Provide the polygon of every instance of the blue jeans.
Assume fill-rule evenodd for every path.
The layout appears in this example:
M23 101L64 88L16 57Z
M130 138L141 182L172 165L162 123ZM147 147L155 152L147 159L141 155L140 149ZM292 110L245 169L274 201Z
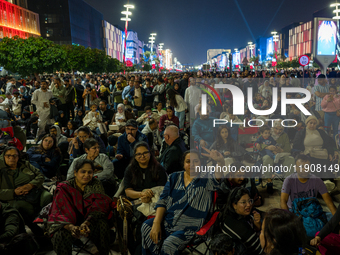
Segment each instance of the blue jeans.
M179 128L182 129L184 128L185 115L185 111L180 112L176 112L175 110L175 116L179 118Z
M332 126L333 129L333 138L335 141L335 137L338 133L338 128L340 119L336 114L336 112L325 112L325 118L324 116L325 122L325 128L327 133L329 131Z

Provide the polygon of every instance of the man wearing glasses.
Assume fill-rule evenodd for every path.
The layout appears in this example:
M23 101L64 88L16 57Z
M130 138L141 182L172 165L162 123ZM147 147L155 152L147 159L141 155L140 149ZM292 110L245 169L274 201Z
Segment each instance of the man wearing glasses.
M138 130L138 126L136 121L137 120L131 119L127 121L125 128L125 133L118 138L118 145L116 157L117 158L112 161L116 170L115 169L115 173L120 180L124 177L124 172L134 154L133 150L136 143L142 141L146 141L144 142L148 143L148 141L147 137Z

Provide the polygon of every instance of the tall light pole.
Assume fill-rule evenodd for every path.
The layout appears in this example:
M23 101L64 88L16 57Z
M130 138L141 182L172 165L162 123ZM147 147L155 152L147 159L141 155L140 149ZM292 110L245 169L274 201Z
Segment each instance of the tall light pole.
M126 16L121 18L122 21L125 21L125 38L124 45L123 62L125 66L126 50L127 44L126 46L127 37L128 21L131 21L131 18L128 18L130 17L128 16L133 14L128 10L130 9L134 9L134 5L127 4L123 6L126 8L126 11L120 12Z
M335 7L335 10L333 10L333 13L335 13L335 16L332 18L335 20L337 20L337 36L339 32L339 23L340 17L339 12L340 14L340 8L339 10L340 3L338 3L337 4L337 0L336 1L336 2L330 5L330 7ZM338 62L339 64L339 43L337 43L336 49L336 53ZM339 69L339 65L338 63L338 67Z
M151 33L149 39L149 43L151 43L151 53L150 57L152 61L153 59L152 53L153 51L153 45L155 41L156 36L155 38L155 36L158 34L154 33Z
M270 33L273 35L274 50L276 61L277 59L277 50L278 46L277 48L277 43L279 40L279 35L277 35L277 33L274 29L274 31Z
M254 42L248 42L249 47L250 51L250 57L252 57L252 51L255 47L256 46L252 43Z
M333 19L340 20L340 14L339 16L340 10L338 7L340 6L340 3L337 3L337 0L336 3L331 4L330 7L335 7L335 10L333 10L333 13L335 13L335 17L334 15Z

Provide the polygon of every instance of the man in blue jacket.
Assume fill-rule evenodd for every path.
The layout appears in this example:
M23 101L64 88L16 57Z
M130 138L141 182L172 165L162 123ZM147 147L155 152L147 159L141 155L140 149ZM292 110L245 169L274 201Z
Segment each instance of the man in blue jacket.
M125 129L125 133L118 138L118 145L116 157L117 158L112 161L114 165L115 173L120 180L124 177L124 173L126 168L130 162L133 156L134 152L134 148L135 144L141 141L146 141L144 142L148 143L148 141L147 137L138 130L138 126L136 120L132 119L131 119L127 121Z

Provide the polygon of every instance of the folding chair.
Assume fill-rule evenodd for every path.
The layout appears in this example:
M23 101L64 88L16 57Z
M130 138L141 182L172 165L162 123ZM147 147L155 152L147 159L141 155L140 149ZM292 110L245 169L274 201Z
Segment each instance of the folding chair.
M205 255L209 252L210 242L212 235L212 231L210 231L214 225L217 219L220 212L219 211L215 211L210 218L208 222L201 227L195 234L186 247L191 253L195 252L201 255ZM213 210L217 210L217 204L216 204L218 193L217 191L214 191ZM200 252L197 248L202 244L205 244L206 248L206 250L204 253Z

